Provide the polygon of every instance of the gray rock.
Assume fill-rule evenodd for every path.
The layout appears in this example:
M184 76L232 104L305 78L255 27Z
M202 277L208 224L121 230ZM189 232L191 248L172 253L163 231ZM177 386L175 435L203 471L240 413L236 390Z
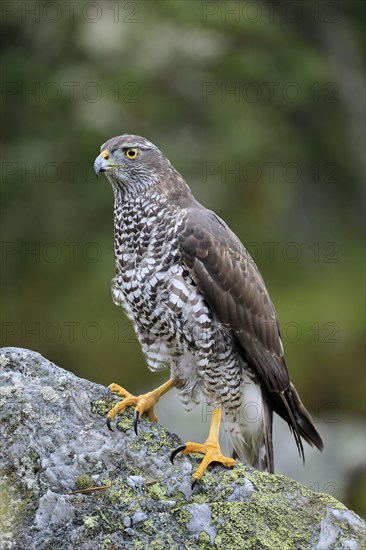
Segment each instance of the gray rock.
M232 471L217 465L210 468L199 485L191 491L191 475L200 459L178 456L173 467L169 461L170 451L182 442L178 437L144 417L140 421L139 436L134 435L131 408L121 416L113 433L107 430L104 416L118 399L107 396L103 387L77 377L51 363L35 352L16 348L1 348L0 353L1 379L1 415L2 429L1 454L2 528L1 549L111 549L167 548L314 549L365 549L365 524L357 515L330 496L315 493L284 476L261 473L239 463Z

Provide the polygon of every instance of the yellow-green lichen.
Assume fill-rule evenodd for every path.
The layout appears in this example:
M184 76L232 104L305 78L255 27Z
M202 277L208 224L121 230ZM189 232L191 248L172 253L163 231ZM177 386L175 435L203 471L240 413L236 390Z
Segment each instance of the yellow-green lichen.
M168 533L158 533L154 538L150 539L148 544L149 550L165 550L168 548L173 548L177 547L172 536ZM146 540L144 548L146 548Z
M118 401L119 400L112 396L111 397L105 398L101 398L96 400L91 403L91 412L94 414L98 414L101 416L105 417L111 409Z
M234 502L230 503L214 503L212 506L212 512L213 524L217 527L218 533L215 539L215 543L218 547L229 548L240 548L244 550L257 548L266 549L280 548L284 550L291 550L294 546L290 531L293 532L289 525L289 532L283 533L272 527L276 523L275 512L257 504L253 510L253 508L241 502ZM298 547L307 548L306 544L302 544Z
M8 476L2 475L0 479L0 536L2 541L6 544L6 540L10 543L15 537L14 531L16 527L16 523L19 519L22 511L27 503L27 499L25 499L23 494L19 492Z
M160 482L149 485L145 485L145 493L152 498L156 500L164 500L169 498L167 495L167 487L161 483L158 483Z
M116 423L116 425L117 429L123 432L126 432L130 430L132 431L133 429L133 419L132 412L130 411L124 411L123 414L117 416Z
M146 547L146 543L141 540L139 540L135 539L133 542L133 550L144 550Z
M186 510L184 508L176 507L171 510L171 512L176 521L181 525L184 526L192 519L192 514L191 514Z
M83 521L85 527L89 529L94 529L98 524L98 519L94 516L86 516Z
M202 548L206 548L210 547L211 543L210 537L206 531L202 531L199 536L198 541L200 547Z
M148 520L142 523L142 530L149 535L152 535L155 531L154 524L152 520Z
M127 484L126 480L122 479L119 479L115 481L113 488L108 491L107 500L112 504L119 504L130 505L131 502L135 504L137 496L135 491ZM140 506L137 504L136 502L136 506Z
M142 445L141 440L137 439L133 439L130 443L129 441L128 447L130 450L136 453L137 453L142 449Z

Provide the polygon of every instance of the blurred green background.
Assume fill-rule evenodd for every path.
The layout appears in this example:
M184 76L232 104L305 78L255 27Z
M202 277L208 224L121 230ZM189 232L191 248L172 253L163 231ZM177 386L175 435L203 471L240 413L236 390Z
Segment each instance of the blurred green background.
M333 451L316 459L331 469L328 478L319 478L316 465L309 483L326 492L328 483L344 479L336 495L360 513L365 513L362 489L364 389L364 298L362 186L365 163L364 75L363 68L365 6L363 2L201 2L176 0L164 2L3 2L2 25L2 258L2 345L32 348L64 368L105 385L115 380L134 392L154 387L167 377L149 373L129 323L110 298L110 280L114 273L113 244L113 195L106 178L95 179L92 168L101 144L113 136L125 133L141 134L156 143L188 181L198 199L225 219L249 249L262 272L279 315L291 375L306 405L312 410L319 429ZM351 449L341 465L331 471L340 447ZM288 433L285 445L293 443Z

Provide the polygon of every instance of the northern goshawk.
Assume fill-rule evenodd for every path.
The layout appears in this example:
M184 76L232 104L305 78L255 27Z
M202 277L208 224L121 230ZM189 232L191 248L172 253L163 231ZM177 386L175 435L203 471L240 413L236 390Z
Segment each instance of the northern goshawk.
M132 323L150 370L170 369L170 380L154 391L136 397L116 384L111 384L110 390L125 398L108 413L108 424L129 405L135 405L134 423L136 434L139 417L145 412L155 422L154 404L174 385L178 390L185 406L204 401L214 407L208 438L204 444L189 442L173 451L171 459L180 451L186 454L197 452L205 455L194 476L194 483L199 480L210 462L220 462L227 466L234 466L236 457L257 469L273 472L272 416L274 411L287 422L294 436L300 455L304 458L302 439L322 450L323 444L310 416L289 379L276 313L262 278L252 258L236 236L220 218L197 201L183 178L155 145L142 137L127 134L110 139L103 145L94 165L95 173L105 172L114 192L114 230L116 275L112 282L112 295L114 303L122 307ZM232 458L222 455L218 439L222 413L232 452ZM247 403L255 406L256 414L248 415Z

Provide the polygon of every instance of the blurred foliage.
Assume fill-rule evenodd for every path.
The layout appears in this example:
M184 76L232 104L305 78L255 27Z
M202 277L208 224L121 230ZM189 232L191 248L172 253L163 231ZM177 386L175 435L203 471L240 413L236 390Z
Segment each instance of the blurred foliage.
M31 347L70 371L101 383L120 382L132 391L157 385L165 377L149 374L128 321L110 299L109 282L113 275L113 195L105 177L95 181L92 166L101 144L114 135L128 133L141 134L157 144L187 180L199 200L223 217L247 246L263 273L280 318L291 375L309 409L336 402L342 414L362 415L364 402L363 329L362 203L364 98L361 53L364 49L364 2L257 2L256 12L253 3L174 1L76 3L72 12L64 3L20 2L3 2L2 125L2 344Z

